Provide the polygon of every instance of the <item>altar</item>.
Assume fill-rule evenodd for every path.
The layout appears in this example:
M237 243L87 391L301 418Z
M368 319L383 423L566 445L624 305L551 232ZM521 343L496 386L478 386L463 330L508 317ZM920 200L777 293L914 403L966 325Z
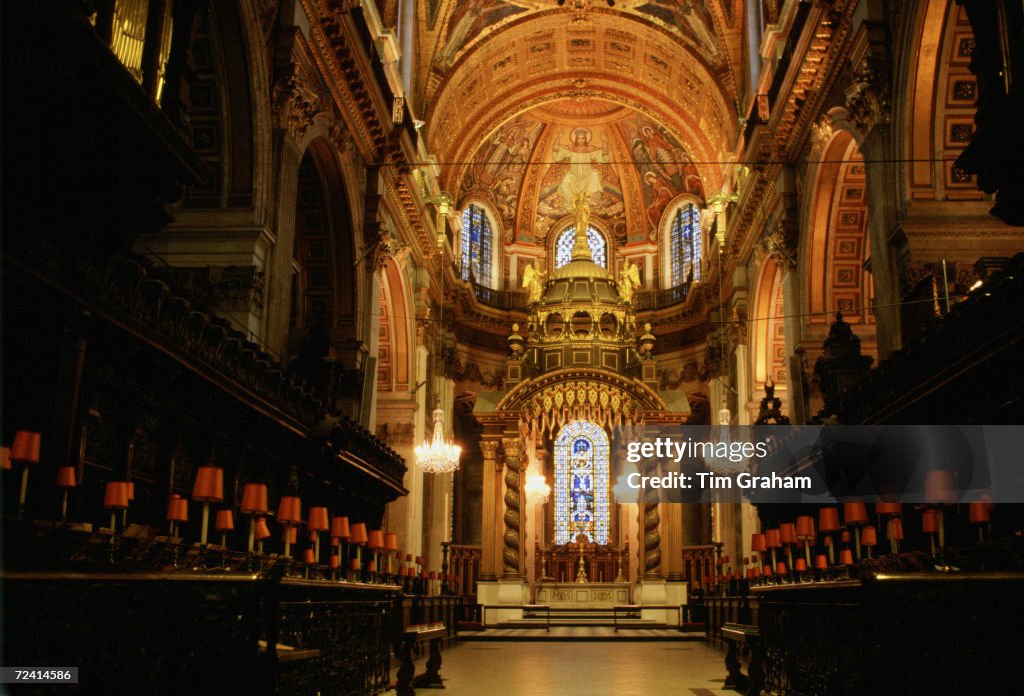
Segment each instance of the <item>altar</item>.
M609 609L617 605L631 604L631 583L625 582L566 583L554 582L534 583L534 604L547 604L554 608L602 608Z

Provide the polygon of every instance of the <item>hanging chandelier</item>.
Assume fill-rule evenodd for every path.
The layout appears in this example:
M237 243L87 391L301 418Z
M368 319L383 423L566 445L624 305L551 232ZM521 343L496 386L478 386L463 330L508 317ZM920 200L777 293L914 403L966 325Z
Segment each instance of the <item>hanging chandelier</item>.
M417 466L425 472L434 474L455 472L459 466L461 447L444 439L444 412L439 406L433 411L434 423L433 437L431 442L426 441L420 446L416 447L415 452Z
M545 478L542 474L534 473L527 477L527 481L523 488L528 498L542 503L547 501L551 491L550 487L547 483Z

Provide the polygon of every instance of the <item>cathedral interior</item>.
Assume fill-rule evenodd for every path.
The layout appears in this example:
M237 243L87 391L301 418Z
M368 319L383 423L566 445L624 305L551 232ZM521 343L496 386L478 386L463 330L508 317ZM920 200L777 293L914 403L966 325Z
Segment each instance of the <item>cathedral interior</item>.
M788 694L1009 692L1024 605L1024 485L1019 450L981 492L965 493L962 450L935 445L918 499L635 491L634 479L767 472L765 458L626 456L633 444L673 437L894 428L904 454L935 432L983 432L989 451L1023 446L1024 382L1024 5L1018 0L41 0L3 4L2 469L3 667L47 671L30 693L410 694L440 687L452 694L784 693ZM839 457L844 480L885 477L878 460ZM783 474L821 470L805 456Z

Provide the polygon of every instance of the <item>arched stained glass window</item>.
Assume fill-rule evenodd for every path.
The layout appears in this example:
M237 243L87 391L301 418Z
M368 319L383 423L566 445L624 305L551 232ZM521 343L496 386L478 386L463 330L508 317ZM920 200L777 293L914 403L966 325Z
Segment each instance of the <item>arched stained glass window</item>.
M556 248L556 259L555 268L560 268L570 262L574 243L575 226L571 226L562 232L557 239ZM588 229L588 243L594 263L607 269L607 244L602 234L591 225Z
M486 286L491 286L491 262L492 234L489 220L484 209L472 203L463 213L463 218L461 241L461 275L463 280L470 280L470 273L476 282Z
M676 211L671 223L669 251L670 255L671 283L673 287L686 283L700 280L702 247L702 233L700 225L700 212L693 203L684 203Z
M607 544L609 539L609 439L603 428L590 421L573 421L560 430L554 446L555 480L555 544L573 543L579 534L585 534L592 543Z

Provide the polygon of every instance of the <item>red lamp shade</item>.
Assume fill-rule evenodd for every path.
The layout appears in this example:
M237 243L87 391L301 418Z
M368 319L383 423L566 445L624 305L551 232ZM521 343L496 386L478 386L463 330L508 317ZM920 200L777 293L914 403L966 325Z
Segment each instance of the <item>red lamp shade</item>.
M288 526L284 528L290 544L297 544L297 534L298 530L297 526Z
M103 504L105 509L127 509L129 505L128 492L128 486L127 482L121 481L111 481L106 484Z
M868 516L866 504L860 501L844 502L844 520L846 525L857 524L864 524L868 522Z
M167 521L183 523L188 522L188 500L177 494L173 494L169 501L167 511Z
M369 560L367 564L367 569L369 573L377 573L376 560Z
M277 520L280 524L291 525L297 525L301 524L301 498L294 496L282 496L279 502L279 507L277 515Z
M755 578L757 578L761 577L761 570L760 566L755 566L751 571L751 576ZM707 584L706 582L705 580L705 584Z
M352 571L359 571L360 567L359 558L353 558L350 562L350 567Z
M812 539L815 535L815 527L813 517L809 515L801 515L797 517L795 526L797 537L801 539Z
M349 541L354 544L362 545L366 545L368 541L367 529L365 523L355 523L351 525L351 537Z
M12 470L11 455L11 448L4 446L0 448L0 469L5 470Z
M331 537L335 539L346 540L351 539L351 532L348 516L335 516L331 521Z
M407 575L407 567L403 565L399 567L398 574L399 576L403 576L403 577Z
M880 501L875 504L875 512L880 515L885 514L894 515L902 513L902 504L898 502L888 502Z
M763 575L766 577L770 577L774 574L770 565L765 565L763 568Z
M828 559L826 555L822 554L816 554L814 564L815 569L824 570L828 568Z
M415 563L418 565L422 566L423 564L423 557L421 556L416 556L415 559Z
M765 535L763 534L756 533L751 535L751 548L753 551L760 552L766 551L767 548Z
M57 468L56 485L60 488L74 488L77 484L75 468L71 466L61 467Z
M437 578L437 575L436 571L429 571L429 572L428 576L430 580L433 580Z
M782 545L780 539L780 533L779 529L769 529L765 531L766 544L768 548L780 548Z
M794 523L781 523L779 529L780 539L783 544L793 544L797 543L796 527Z
M783 576L787 574L787 568L785 563L780 561L776 566L776 575Z
M383 534L382 530L370 530L367 544L370 549L376 550L380 550L384 548Z
M203 466L198 469L194 484L192 496L195 501L207 503L223 501L223 470L219 467L207 466Z
M10 457L12 461L17 461L27 463L38 463L40 458L41 434L38 432L23 430L16 431L16 434L11 449Z
M974 501L969 504L969 522L977 524L991 522L990 507L990 503L979 501Z
M957 501L956 489L954 481L954 475L952 471L937 470L928 472L925 482L925 502L932 504L955 504Z
M877 545L877 531L874 525L865 525L861 532L861 543L865 546L872 547Z
M255 539L261 541L269 538L271 534L265 518L261 517L256 520L254 531Z
M938 511L929 509L924 511L922 519L922 530L927 533L936 533L939 529L939 520Z
M794 562L794 567L797 572L803 572L807 570L806 560L802 558L797 558Z
M405 562L410 564L413 560L413 558L412 554L406 554L405 558Z
M887 535L888 539L893 540L903 540L904 538L902 519L900 518L894 518L891 522Z
M335 554L331 554L329 561L329 566L331 570L336 569L340 567L340 557Z
M389 551L398 551L398 542L396 533L384 533L384 548Z
M841 534L841 543L850 543L851 539L851 533L847 530L843 530Z
M233 512L229 509L224 509L219 511L218 509L215 520L215 529L219 532L225 532L234 530Z
M303 559L305 564L310 565L315 564L315 557L313 549L305 549Z
M829 533L837 531L840 529L838 509L834 507L822 507L819 512L819 530L823 533Z
M267 485L260 483L248 483L244 486L240 510L245 515L264 515L269 512L267 492Z
M330 527L328 510L326 507L314 506L309 509L307 527L310 532L323 532L328 531Z
M839 559L839 565L853 565L853 558L852 551L848 549L844 549L840 552Z
M135 497L135 482L128 482L128 493L129 501L134 501Z

